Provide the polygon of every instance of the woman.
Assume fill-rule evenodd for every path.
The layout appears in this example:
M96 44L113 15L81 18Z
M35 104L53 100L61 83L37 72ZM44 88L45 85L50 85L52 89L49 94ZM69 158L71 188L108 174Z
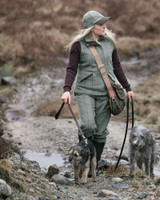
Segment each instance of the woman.
M69 64L66 71L65 83L64 88L64 92L61 98L65 103L71 103L71 98L70 91L76 75L77 73L76 83L74 93L76 95L79 109L80 117L80 122L81 128L83 132L87 138L92 140L96 148L97 164L100 159L106 141L106 137L109 133L107 129L111 114L109 107L109 101L108 94L106 86L100 73L98 67L89 47L93 45L96 49L104 65L109 77L111 81L115 81L115 75L126 91L129 99L134 98L134 94L131 89L120 63L117 51L115 45L115 41L114 34L107 29L106 23L111 17L105 17L96 11L93 10L86 13L83 17L83 21L84 29L73 40L67 47L70 51Z

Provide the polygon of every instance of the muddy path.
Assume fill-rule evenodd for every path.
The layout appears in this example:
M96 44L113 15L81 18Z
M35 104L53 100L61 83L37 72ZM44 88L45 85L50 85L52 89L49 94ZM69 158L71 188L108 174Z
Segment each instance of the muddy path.
M42 103L56 99L60 99L62 92L62 88L65 70L65 68L57 69L43 69L22 79L17 81L12 87L17 91L14 96L12 103L8 107L5 114L7 120L5 124L6 130L4 137L14 141L27 159L34 160L38 162L42 168L47 168L51 165L56 164L59 168L62 174L69 171L73 175L73 169L68 163L68 151L72 145L78 142L77 135L77 126L72 118L62 118L55 120L54 116L45 116L39 114L39 108ZM66 190L65 195L61 194L61 199L79 199L84 200L95 199L102 199L97 196L100 190L108 188L108 189L112 190L111 182L114 177L107 175L107 180L105 175L101 174L97 179L98 182L94 183L89 179L87 186L76 186L76 185L61 189ZM110 134L108 135L103 154L103 158L107 159L108 163L116 163L124 137L125 129L125 123L112 117L108 127ZM125 72L133 88L147 78L148 72L144 75L140 74L137 76L134 71L130 70ZM119 199L125 199L126 195L126 191L115 191L118 193ZM128 157L128 136L123 153ZM155 168L156 179L160 177L159 168L158 164ZM138 189L133 195L128 194L128 200L130 195L132 199L138 199L134 195L138 195ZM142 61L137 61L138 65L144 66L144 60ZM72 93L72 103L76 104L75 98ZM55 110L58 110L61 103L55 107ZM135 125L139 125L139 122L135 120ZM130 68L134 64L130 61ZM129 128L132 126L129 123ZM127 65L129 65L128 61Z

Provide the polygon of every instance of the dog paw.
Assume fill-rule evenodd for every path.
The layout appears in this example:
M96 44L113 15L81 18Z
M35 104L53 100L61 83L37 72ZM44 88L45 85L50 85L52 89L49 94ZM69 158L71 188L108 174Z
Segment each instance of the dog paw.
M81 183L78 181L73 182L77 185L79 185Z
M80 184L81 183L82 184L86 184L87 182L87 180L81 180Z

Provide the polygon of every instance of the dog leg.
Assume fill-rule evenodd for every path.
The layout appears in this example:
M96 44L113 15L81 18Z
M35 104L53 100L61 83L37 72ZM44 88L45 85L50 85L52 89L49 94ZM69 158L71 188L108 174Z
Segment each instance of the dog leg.
M142 171L142 158L138 158L137 161L137 165Z
M82 174L81 181L81 183L87 183L88 179L89 167L85 167L87 168L84 168L84 170Z
M151 152L152 150L151 157L150 170L150 177L153 178L154 178L154 174L153 169L154 171L153 167L154 169L154 163L156 163L155 158L155 154L156 156L155 151L155 146L153 146Z
M76 184L78 184L80 181L79 172L80 174L80 168L76 166L74 166L74 179Z
M148 176L149 175L150 169L150 163L151 163L149 158L145 158L145 172Z
M154 169L154 158L153 157L155 156L152 155L150 166L150 177L153 178L154 178L153 167Z
M96 168L97 164L96 157L93 157L91 161L92 177L92 178L95 182L96 180Z
M135 169L135 153L134 155L133 150L134 149L130 148L130 174L134 174L133 173Z

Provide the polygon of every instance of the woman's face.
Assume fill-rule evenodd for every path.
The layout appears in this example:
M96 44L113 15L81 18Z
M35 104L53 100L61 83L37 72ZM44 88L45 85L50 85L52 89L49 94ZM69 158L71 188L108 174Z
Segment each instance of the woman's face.
M107 26L106 27L106 23L105 23L101 25L95 24L94 28L92 29L93 33L94 34L98 36L103 35L105 35L105 30Z

